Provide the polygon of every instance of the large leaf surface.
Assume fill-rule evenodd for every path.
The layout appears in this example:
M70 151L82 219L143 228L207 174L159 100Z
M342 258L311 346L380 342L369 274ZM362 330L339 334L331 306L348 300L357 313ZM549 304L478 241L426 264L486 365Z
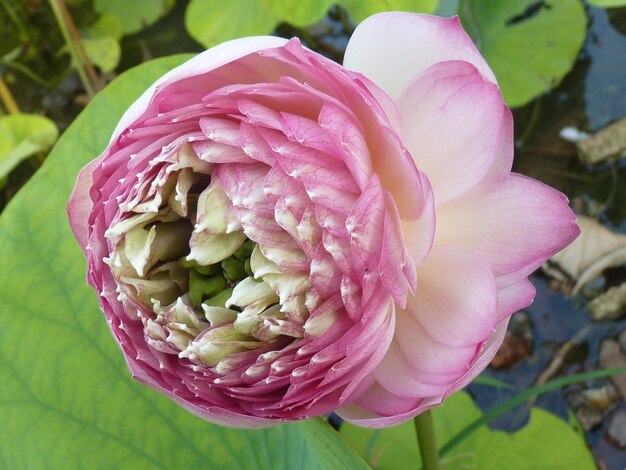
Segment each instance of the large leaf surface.
M239 37L270 34L281 21L299 27L310 26L322 20L334 2L330 0L302 0L298 1L284 0L191 0L185 14L185 26L190 35L205 47L210 47L225 41ZM345 6L354 22L358 23L369 16L379 12L392 10L431 13L435 10L438 0L342 0L337 3Z
M586 18L582 3L578 0L562 0L546 2L538 2L534 0L511 0L503 1L481 0L461 0L459 12L463 23L496 75L506 101L512 107L520 106L557 85L573 65L585 38Z
M68 228L65 207L78 170L102 150L123 110L156 78L186 57L176 56L147 63L123 75L97 96L59 141L45 164L8 206L0 219L0 382L0 421L2 428L0 443L0 468L13 469L146 469L231 468L250 469L325 468L365 468L363 461L343 443L332 429L322 422L314 420L257 431L239 431L212 425L190 414L168 399L131 380L121 354L109 332L93 291L85 283L85 261Z
M31 156L48 149L54 143L58 136L58 131L55 123L49 119L39 115L21 113L0 117L0 180L7 176L9 172L23 160Z
M94 0L94 9L99 13L103 15L112 15L120 19L122 23L124 34L130 34L135 33L157 21L174 3L170 0L143 0L139 1L127 0Z
M548 412L538 408L532 408L529 425L510 435L501 431L493 431L484 426L463 441L442 459L442 469L473 468L484 470L497 470L503 468L511 470L534 469L596 469L593 459L582 437L574 427ZM417 468L420 460L413 423L408 422L398 426L382 430L369 430L346 424L341 427L341 435L358 450L362 452L366 459L373 467L383 470L393 470L401 468ZM481 416L480 411L466 392L460 392L448 398L444 405L433 410L437 442L440 448L465 426Z
M349 12L351 17L355 23L359 23L368 17L379 12L390 11L403 11L419 13L433 13L437 6L439 0L341 0L340 3L346 7Z
M280 19L277 15L268 9L257 0L191 0L185 12L185 25L188 32L194 39L207 48L228 40L248 36L265 35L270 34Z
M325 16L328 10L335 2L332 0L300 0L296 2L292 0L256 0L262 5L286 22L299 27L304 27L318 22Z

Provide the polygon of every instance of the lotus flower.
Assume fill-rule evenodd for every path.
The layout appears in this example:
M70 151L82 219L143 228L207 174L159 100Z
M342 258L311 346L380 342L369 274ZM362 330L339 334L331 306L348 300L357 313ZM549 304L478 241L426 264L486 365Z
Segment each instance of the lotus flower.
M112 332L123 351L132 375L208 421L239 427L258 427L337 411L343 418L363 426L378 427L396 424L442 402L446 396L467 384L488 364L501 343L510 315L531 302L535 291L526 276L579 233L565 196L537 181L512 173L513 134L511 113L504 104L495 77L457 20L404 13L377 14L361 24L350 39L343 67L303 47L298 40L256 36L228 42L204 52L163 76L124 114L105 152L82 170L68 207L71 226L88 259L88 281L95 289Z

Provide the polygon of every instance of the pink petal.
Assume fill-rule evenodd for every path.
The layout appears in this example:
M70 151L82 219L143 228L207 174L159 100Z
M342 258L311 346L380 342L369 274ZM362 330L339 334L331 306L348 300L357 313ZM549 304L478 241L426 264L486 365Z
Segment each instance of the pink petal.
M501 322L494 333L481 348L480 353L476 356L463 374L446 388L440 387L441 392L421 398L415 388L412 394L410 387L405 387L414 383L412 378L406 379L404 394L396 394L381 385L379 381L364 380L359 398L353 403L336 411L339 416L348 421L359 426L373 428L379 428L393 426L413 418L419 414L443 402L446 397L470 383L492 360L500 346L504 337L508 323L508 319ZM395 367L395 372L402 372L402 366L398 367L397 362L390 367ZM397 386L403 382L402 378L397 378L392 383ZM383 361L376 370L375 375L383 370ZM416 386L426 387L426 383L416 382Z
M424 411L442 403L443 398L435 397L417 400L413 400L392 394L375 382L356 402L335 411L338 415L347 421L358 426L369 428L380 428L393 426L413 418ZM379 414L369 410L378 410ZM402 408L410 410L402 412Z
M500 134L502 128L504 113L509 113L504 104L498 87L484 79L471 63L459 61L449 61L435 64L427 69L408 84L398 101L398 106L402 115L402 127L403 141L415 160L417 167L427 175L434 191L436 203L440 204L463 193L480 182L494 164L501 143Z
M383 232L386 209L385 196L378 178L375 174L364 189L346 220L345 225L350 235L350 244L357 269L362 273L367 271L373 264L379 260L383 237Z
M498 326L495 332L483 346L478 356L473 362L471 366L463 376L452 385L446 393L446 396L466 386L481 372L488 366L500 347L505 336L506 331L509 321L508 317L498 325Z
M443 344L454 347L474 347L485 339L494 331L497 324L497 288L495 279L490 266L477 254L462 248L436 245L424 262L417 267L418 286L416 295L408 298L406 312L418 321L429 335ZM397 332L409 341L411 332L408 328Z
M356 401L358 405L381 415L400 415L409 412L414 409L422 400L418 398L397 395L390 392L376 381L369 389L366 394L361 395Z
M493 165L489 171L488 176L507 176L511 171L514 155L514 126L512 112L506 107L504 107L502 124L499 134L499 138L497 146L496 155Z
M79 174L74 188L67 206L68 217L71 229L74 235L82 249L86 254L89 235L88 221L93 205L91 198L89 194L92 184L92 174L94 169L101 163L103 156L86 165Z
M422 330L421 334L416 334L413 341L417 343L426 337L425 343L416 345L412 354L418 354L423 357L415 357L409 360L398 339L394 339L385 356L372 374L381 386L391 393L402 396L416 398L441 395L466 372L476 352L476 348L450 348L434 341ZM408 326L415 331L414 320L410 320L397 324L397 329Z
M348 68L362 73L384 90L395 100L400 96L407 85L414 77L433 64L448 60L462 60L472 63L489 82L496 83L495 77L467 34L463 29L457 17L447 19L438 17L399 12L389 12L374 15L359 24L349 42L345 53L344 66Z
M379 140L370 149L372 157L374 171L380 180L383 187L391 193L397 205L401 218L413 220L420 217L429 198L430 185L425 182L426 178L423 173L419 171L411 155L404 146L397 133L388 127L381 126L377 131Z
M406 249L403 241L401 224L396 205L387 191L384 195L386 208L384 220L382 246L381 244L379 271L381 282L390 293L400 309L404 309L406 304L409 286L413 292L415 288L414 281L410 287L405 271L409 274L415 274L414 267L415 264ZM415 281L414 276L411 276L411 280ZM407 266L412 269L405 269Z
M249 156L254 159L272 166L274 165L275 159L272 151L260 134L258 130L254 125L244 122L240 123L240 141L242 150Z
M513 284L506 287L500 287L498 294L498 323L500 323L516 312L528 306L533 302L536 292L535 288L531 282L528 279L525 278Z
M432 247L435 235L436 227L435 205L434 196L429 181L425 178L423 178L425 200L423 203L425 208L419 218L411 220L405 219L401 221L403 238L414 263L419 264L426 258Z
M283 46L287 41L281 38L268 36L262 36L238 39L226 42L205 51L166 73L141 95L141 96L125 113L118 124L110 141L115 140L120 133L143 115L156 94L167 86L193 76L204 74L247 55L268 48Z
M470 193L438 208L436 243L459 245L475 250L490 263L497 277L507 275L507 280L498 281L511 283L526 276L537 268L547 259L573 240L579 233L575 216L567 204L567 198L559 192L539 182L517 174L490 179L483 182Z
M362 130L358 128L349 115L337 106L330 103L325 103L319 115L319 124L328 134L335 144L337 149L340 151L344 161L362 191L373 173L371 158L369 154L369 150L362 134Z
M241 146L240 135L239 130L240 126L238 121L221 118L208 116L200 118L199 123L202 132L212 141L231 146Z

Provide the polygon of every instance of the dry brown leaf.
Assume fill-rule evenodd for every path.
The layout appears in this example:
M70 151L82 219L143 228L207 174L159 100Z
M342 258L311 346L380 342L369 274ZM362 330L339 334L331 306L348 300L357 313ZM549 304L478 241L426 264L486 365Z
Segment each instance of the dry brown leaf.
M611 231L594 219L586 216L578 216L577 220L582 233L574 242L552 257L550 261L557 264L561 270L575 280L575 285L572 291L573 294L577 293L583 286L600 275L608 267L620 266L626 262L626 235Z

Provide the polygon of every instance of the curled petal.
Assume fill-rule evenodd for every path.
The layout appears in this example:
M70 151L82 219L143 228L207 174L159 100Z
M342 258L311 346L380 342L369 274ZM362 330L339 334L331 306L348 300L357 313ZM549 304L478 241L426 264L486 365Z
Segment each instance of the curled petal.
M348 68L362 73L388 93L392 98L397 99L414 77L433 64L449 60L463 60L473 64L488 81L496 83L495 77L468 35L463 29L457 17L447 18L398 12L376 14L360 23L352 35L347 47L344 59L344 66Z
M564 195L543 184L520 175L512 175L486 180L469 193L438 208L436 243L464 246L480 252L482 257L487 260L498 277L506 276L510 283L523 278L539 267L548 258L574 239L579 233L574 214L569 208Z
M485 80L471 63L459 61L446 61L431 66L409 83L398 100L398 105L402 116L403 140L421 171L428 175L438 205L460 195L480 182L494 164L500 145L504 114L507 110L498 87L494 84Z

